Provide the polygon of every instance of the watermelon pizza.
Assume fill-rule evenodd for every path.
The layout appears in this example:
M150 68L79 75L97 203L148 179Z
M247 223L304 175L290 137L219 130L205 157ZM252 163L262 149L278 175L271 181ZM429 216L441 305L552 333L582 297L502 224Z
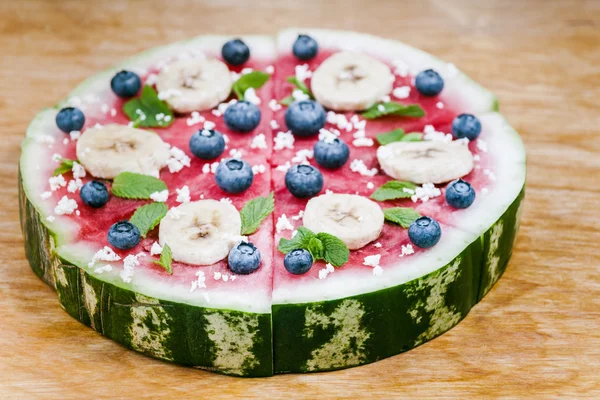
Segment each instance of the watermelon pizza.
M31 122L22 145L19 180L21 219L27 257L35 274L56 290L61 306L74 318L126 347L163 360L236 376L268 376L276 373L324 371L362 365L412 349L452 328L485 296L506 269L518 229L525 182L525 150L520 137L499 113L496 97L450 64L402 43L359 33L312 29L288 29L273 38L265 36L203 36L146 51L86 80L55 107L43 110Z

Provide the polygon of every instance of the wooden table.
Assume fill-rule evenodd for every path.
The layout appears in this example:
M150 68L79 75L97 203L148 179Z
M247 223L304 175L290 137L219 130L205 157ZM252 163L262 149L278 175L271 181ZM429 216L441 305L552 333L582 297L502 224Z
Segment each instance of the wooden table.
M332 2L281 0L272 4L228 0L200 1L63 1L7 0L0 3L0 122L2 139L0 165L1 198L0 351L0 398L160 397L301 398L369 397L396 398L459 397L600 397L600 147L600 1L485 0L452 2L442 0L418 1L351 0ZM337 372L280 376L254 380L227 377L157 361L127 350L75 321L59 308L56 295L31 272L24 257L22 238L18 223L17 168L20 141L31 118L44 107L54 104L81 80L142 49L204 33L271 33L290 25L352 29L402 40L452 62L499 95L502 112L523 136L529 155L527 195L522 226L514 255L502 280L456 329L412 351L371 365Z

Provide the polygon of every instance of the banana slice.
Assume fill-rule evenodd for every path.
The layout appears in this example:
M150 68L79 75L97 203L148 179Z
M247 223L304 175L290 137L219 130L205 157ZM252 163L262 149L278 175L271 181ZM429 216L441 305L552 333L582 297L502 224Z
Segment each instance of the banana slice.
M169 157L169 146L155 133L118 124L111 124L100 127L95 127L87 129L77 142L76 153L79 161L84 167L89 172L95 177L108 179L112 179L121 172L134 172L154 176L158 176L160 169L165 166Z
M235 207L231 204L214 200L201 200L195 202L185 203L177 207L177 213L170 213L161 220L159 227L159 242L162 247L167 242L172 251L172 256L175 261L196 265L211 265L227 257L229 251L240 241L241 223L240 215Z
M307 228L316 233L324 232L334 235L344 242L350 250L362 248L370 242L378 238L383 228L384 222L384 215L378 204L362 196L349 194L326 194L310 199L306 206L303 217L303 225Z
M311 88L316 100L326 107L334 110L345 111L363 110L368 108L390 93L392 89L394 78L388 66L367 54L346 51L334 54L324 61L313 74L311 82Z
M395 142L378 148L377 157L383 171L389 176L398 180L414 182L418 184L429 183L441 183L448 182L466 175L473 169L474 164L472 155L467 146L458 142L447 142L433 141L409 142Z
M215 107L229 97L232 86L232 79L228 67L221 61L214 59L189 59L175 62L169 65L160 72L157 78L156 85L160 97L175 111L179 113L187 113L193 111L204 111Z

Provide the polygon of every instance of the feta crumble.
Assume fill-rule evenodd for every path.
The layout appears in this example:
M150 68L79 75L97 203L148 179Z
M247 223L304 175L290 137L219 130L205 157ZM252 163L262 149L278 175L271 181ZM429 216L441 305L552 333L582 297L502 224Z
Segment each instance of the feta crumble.
M172 219L176 220L180 219L180 218L182 214L180 210L177 208L176 207L169 209L169 210L166 215L167 216Z
M374 255L366 256L363 263L364 265L374 267L379 266L381 256L380 254L376 254Z
M69 215L73 213L77 208L77 203L74 199L70 199L65 195L60 199L58 203L54 209L54 213L58 215Z
M482 139L477 139L476 145L479 150L483 152L487 152L488 150L487 143Z
M374 185L373 182L368 182L366 186L367 188L367 189L371 190L374 189Z
M289 220L284 213L278 219L276 225L276 230L278 234L284 230L288 230L293 231L294 229L293 225L291 224Z
M267 144L265 135L263 133L259 133L253 137L252 141L250 145L250 148L255 149L267 149Z
M310 99L310 96L305 93L302 90L298 89L294 89L292 93L292 97L293 97L295 101L299 101L308 100Z
M181 171L185 167L189 167L191 160L182 150L174 146L170 147L170 157L167 161L168 168L171 173L175 173ZM206 127L206 122L205 124L205 129L211 129Z
M157 202L166 202L167 198L168 200L169 193L167 189L160 191L151 193L149 197L154 201Z
M93 255L92 260L88 264L89 268L93 267L98 261L106 261L110 262L117 261L122 258L116 254L109 246L105 246L99 250Z
M280 128L280 127L276 120L272 120L271 119L270 124L271 129L275 130Z
M312 77L312 73L309 69L309 65L307 64L302 64L304 65L299 65L295 66L295 75L298 80L298 81L303 82L308 78Z
M401 248L401 252L400 257L404 257L405 256L414 254L414 249L412 245L410 244L406 244L408 245L402 245Z
M423 130L424 134L423 136L423 140L441 141L447 143L452 142L453 138L452 134L447 134L443 132L438 131L431 125L426 125Z
M185 185L179 189L176 189L177 194L176 201L180 203L189 203L191 200L189 186Z
M261 104L261 100L256 93L256 91L254 88L250 87L244 93L244 100L245 100L256 105L260 105Z
M333 132L329 130L322 128L319 132L318 139L328 144L332 144L339 135L337 135Z
M373 168L369 169L364 163L365 162L361 159L355 159L351 162L350 167L351 171L359 173L361 175L365 176L369 176L371 177L376 175L378 171L377 168Z
M77 162L75 161L73 162L72 171L73 177L76 179L82 178L86 176L86 172L83 166Z
M273 111L275 112L280 110L282 109L282 105L275 99L271 99L268 104L269 108Z
M60 187L64 187L68 184L67 183L62 174L59 174L59 175L51 177L48 180L50 187L51 191L55 191L59 189Z
M374 143L373 139L364 137L360 138L358 138L353 140L352 144L356 147L371 147L375 144Z
M205 118L198 112L194 110L191 114L191 116L187 118L186 122L187 126L192 126L201 123L205 122Z
M52 193L53 192L47 191L43 192L40 196L43 200L45 200L51 197Z
M163 248L158 242L154 242L151 247L150 252L151 255L158 255L162 253Z
M295 140L293 134L289 131L285 132L279 131L274 139L274 145L273 149L276 151L281 150L286 148L290 149L294 149L294 142Z
M402 86L396 88L392 91L392 95L398 99L404 99L408 98L410 94L411 88L410 86Z
M191 283L191 287L190 292L194 292L197 289L202 288L206 288L206 282L205 284L206 279L205 274L203 271L198 271L196 272L196 276L197 278L193 281Z
M426 183L419 187L417 186L415 189L415 194L410 197L413 202L420 200L424 203L428 201L432 198L437 197L441 195L441 190L435 187L434 183Z
M313 158L314 154L313 150L309 149L304 149L297 151L296 154L291 160L292 163L301 164L309 164L308 160Z
M382 276L383 274L383 269L379 266L375 266L372 272L374 276Z
M67 191L70 193L75 193L80 189L82 188L83 184L82 180L80 179L73 179L75 180L70 180L67 186Z
M252 166L252 170L255 175L257 174L261 174L265 172L266 172L266 166L263 164L257 164Z

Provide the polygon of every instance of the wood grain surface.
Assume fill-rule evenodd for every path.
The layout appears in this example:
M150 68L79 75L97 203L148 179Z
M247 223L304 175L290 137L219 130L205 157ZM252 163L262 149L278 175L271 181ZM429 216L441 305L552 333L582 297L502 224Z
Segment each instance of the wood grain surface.
M600 80L600 1L484 0L450 2L445 0L417 1L352 0L335 2L286 0L253 2L240 0L190 1L84 1L0 0L0 261L0 398L181 397L186 398L430 398L434 397L479 398L600 398ZM205 33L273 33L286 26L308 26L357 30L401 40L452 62L498 95L502 112L524 138L528 153L528 185L522 225L515 252L504 276L487 297L457 327L446 334L410 352L366 366L335 372L253 379L232 378L154 360L125 349L72 319L59 306L56 294L29 270L18 221L17 168L19 145L29 122L38 111L64 97L79 81L143 49Z

